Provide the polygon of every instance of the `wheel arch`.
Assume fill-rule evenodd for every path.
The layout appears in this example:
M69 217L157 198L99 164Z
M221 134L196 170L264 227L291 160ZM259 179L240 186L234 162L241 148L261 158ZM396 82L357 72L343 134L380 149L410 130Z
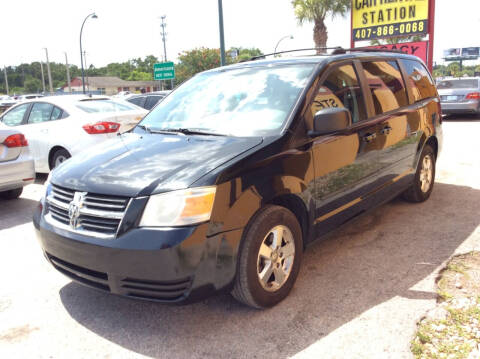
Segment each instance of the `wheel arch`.
M59 150L64 150L71 154L71 153L68 149L63 146L59 145L56 145L50 149L48 157L48 164L51 171L53 167L53 157L55 153Z

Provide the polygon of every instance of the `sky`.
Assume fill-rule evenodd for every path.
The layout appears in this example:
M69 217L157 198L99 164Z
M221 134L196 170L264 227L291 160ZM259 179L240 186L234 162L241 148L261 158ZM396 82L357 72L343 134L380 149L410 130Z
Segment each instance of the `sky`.
M167 60L176 60L180 52L200 47L219 48L218 0L114 0L82 0L78 1L66 0L18 0L13 1L2 1L0 27L2 48L0 52L0 66L14 66L21 63L45 60L44 48L48 48L49 60L55 62L65 62L65 51L70 64L80 65L79 35L82 22L89 13L96 12L98 19L88 19L84 27L82 39L88 65L100 67L112 62L120 62L152 54L160 58L164 54L160 33L160 16L166 15L167 31ZM276 44L284 36L293 35L294 39L284 39L279 46L279 50L313 47L313 25L308 23L301 26L296 21L290 0L223 0L225 47L258 47L265 53L273 52ZM480 24L480 0L436 0L436 25L434 61L442 63L443 50L447 48L480 46L479 30ZM327 19L329 36L327 45L349 47L350 41L350 15L346 18Z

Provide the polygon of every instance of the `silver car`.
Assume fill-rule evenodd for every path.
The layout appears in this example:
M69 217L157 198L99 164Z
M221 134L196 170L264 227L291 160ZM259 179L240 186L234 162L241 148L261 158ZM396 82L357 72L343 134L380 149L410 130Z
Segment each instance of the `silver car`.
M23 191L23 187L33 182L35 178L34 163L29 150L27 139L18 131L10 128L0 123L0 198L7 199L11 199L18 198Z
M479 82L480 78L453 78L451 79L445 79L438 82L437 87L441 100L441 106L443 114L480 114L480 84Z

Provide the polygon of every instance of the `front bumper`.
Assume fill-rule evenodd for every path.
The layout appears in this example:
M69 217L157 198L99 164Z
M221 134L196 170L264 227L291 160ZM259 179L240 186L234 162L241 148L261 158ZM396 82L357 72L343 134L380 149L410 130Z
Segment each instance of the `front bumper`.
M88 237L56 228L45 221L42 215L42 206L39 206L34 216L34 223L37 235L47 260L58 270L71 279L90 287L124 296L167 303L190 302L199 300L221 290L230 290L235 276L237 252L242 232L241 229L231 231L207 237L208 223L193 227L175 228L135 228L114 239L107 240Z
M479 110L480 106L480 102L477 100L471 100L473 101L465 102L441 102L442 113L445 114L460 114L477 113Z

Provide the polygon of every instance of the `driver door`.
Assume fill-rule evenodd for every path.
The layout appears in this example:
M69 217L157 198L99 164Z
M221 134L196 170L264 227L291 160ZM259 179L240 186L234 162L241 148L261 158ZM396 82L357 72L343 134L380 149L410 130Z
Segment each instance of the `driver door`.
M377 173L379 169L379 161L377 137L378 125L369 123L366 104L364 96L365 92L358 78L359 66L352 62L343 62L332 66L322 75L317 93L313 99L309 112L307 109L307 117L311 116L311 122L316 112L327 107L344 107L350 111L352 118L352 124L344 134L332 135L324 135L314 138L312 149L314 161L316 214L315 227L319 235L327 232L355 216L366 208L369 193L377 188Z

